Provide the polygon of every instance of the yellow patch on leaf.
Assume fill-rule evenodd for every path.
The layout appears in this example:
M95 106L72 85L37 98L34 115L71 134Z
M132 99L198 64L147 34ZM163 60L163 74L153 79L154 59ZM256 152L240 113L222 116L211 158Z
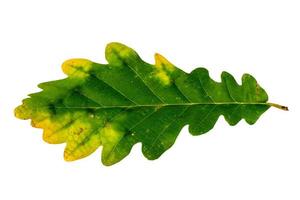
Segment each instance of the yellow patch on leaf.
M71 114L67 113L66 114L53 118L48 119L44 120L44 127L41 123L43 130L44 128L43 137L44 141L51 144L57 144L65 142L67 138L69 130L70 124L73 123L72 119Z
M122 132L113 127L113 124L109 123L108 122L102 130L101 129L101 134L102 142L106 144L110 143L114 143L120 139L120 138L123 134Z
M102 156L102 163L108 166L112 164L114 164L113 163L115 159L115 155L114 151L117 145L125 134L124 132L114 127L114 124L110 123L107 123L105 127L102 129L101 134L101 140L103 145Z
M169 76L166 72L162 71L160 71L156 73L155 76L157 78L165 85L170 85L171 81Z
M87 122L86 122L82 119L77 119L72 125L68 131L67 145L66 146L64 153L64 159L67 161L72 161L80 159L85 157L89 155L95 151L100 145L101 143L99 135L99 128L95 128L91 123Z
M157 53L155 55L155 66L158 68L163 69L171 73L172 72L176 69L174 65L164 57L161 55Z
M170 85L172 81L170 76L175 70L176 69L174 65L167 60L166 58L161 55L157 53L155 55L155 71L156 71L154 75L162 84L166 86Z
M93 62L89 61L91 60L83 59L72 59L65 61L62 65L62 69L65 74L71 76L81 78L85 78L89 76L88 73L91 70Z
M107 60L109 63L113 63L114 66L122 66L122 65L125 60L126 63L126 59L130 59L138 57L137 53L132 49L120 43L114 42L107 44L105 51L105 56Z

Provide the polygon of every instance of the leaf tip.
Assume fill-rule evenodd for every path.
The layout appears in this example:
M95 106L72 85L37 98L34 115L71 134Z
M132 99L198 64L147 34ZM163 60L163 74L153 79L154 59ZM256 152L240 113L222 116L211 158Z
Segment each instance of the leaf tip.
M25 120L30 118L30 114L31 115L27 108L23 105L19 105L21 106L16 107L14 111L14 114L16 118L23 119Z
M168 71L168 72L172 72L176 69L174 65L163 56L157 53L156 52L154 56L155 60L155 66L159 68L162 68Z
M64 153L64 160L68 162L74 161L78 159L77 157L76 157L71 153L65 150Z
M102 157L101 162L103 165L108 167L109 166L115 165L114 164L118 161L113 161L109 159Z
M80 58L78 59L74 59L66 60L62 65L62 69L63 71L66 75L80 78L84 78L88 76L88 72L91 70L92 66L93 63L89 60L85 59L80 59Z
M127 59L131 57L137 58L139 57L137 53L134 50L127 46L123 44L116 42L112 42L108 44L107 45L105 49L105 56L108 62L109 63L120 66L124 63L124 59Z

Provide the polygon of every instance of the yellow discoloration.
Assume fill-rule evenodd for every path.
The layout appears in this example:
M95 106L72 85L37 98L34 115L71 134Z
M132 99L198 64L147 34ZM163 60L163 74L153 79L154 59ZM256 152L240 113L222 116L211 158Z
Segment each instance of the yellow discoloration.
M15 116L20 119L29 119L31 117L32 113L31 109L29 109L26 105L22 104L23 105L18 106L14 111Z
M120 54L118 55L124 58L125 57L129 57L131 54L132 56L133 50L126 46L122 44L113 42L114 43L109 43L106 48L106 53L111 54L116 54L114 53Z
M67 113L66 114L58 116L59 117L43 120L46 121L44 128L43 126L42 128L44 129L43 136L44 141L45 141L52 144L57 144L65 142L67 138L70 126L69 126L72 121L72 119L71 114Z
M122 44L115 42L111 42L113 43L110 43L106 46L105 55L108 62L114 66L123 66L123 63L126 62L127 59L136 59L138 58L138 54L132 49Z
M169 72L173 72L176 68L175 66L164 57L161 55L157 53L154 55L155 59L155 66L161 69L163 69Z
M72 161L80 159L85 157L89 155L95 151L101 144L101 142L99 134L95 134L91 136L88 141L83 144L82 143L79 147L78 143L74 145L70 145L69 142L65 149L64 154L64 159L67 161Z
M164 57L161 55L157 53L155 55L155 67L154 78L156 78L165 86L166 86L170 85L172 81L171 80L171 75L176 69L177 68Z
M68 131L66 128L66 130L64 129L59 131L55 131L48 129L44 129L43 136L43 140L47 142L47 143L54 144L58 144L66 142L66 140L68 135Z
M66 133L61 133L62 129L65 125L71 121L71 117L70 114L58 115L60 116L53 117L49 112L43 111L39 111L41 112L37 112L33 113L31 124L33 127L40 128L44 129L43 138L46 142L55 144L65 142L66 137Z
M69 136L68 141L77 141L81 140L88 131L89 130L92 128L90 123L84 121L80 119L77 119L70 128L69 131Z
M92 64L94 63L89 60L85 59L71 59L66 61L65 61L62 66L62 69L64 73L70 76L81 78L85 78L89 76L88 72L92 69Z
M117 144L118 144L124 135L124 132L119 129L115 128L113 123L107 123L105 127L102 129L101 134L101 140L103 145L102 156L102 163L108 166L114 163L116 159L116 152L113 152L117 150L118 149L115 149Z
M155 75L155 77L159 79L162 83L162 84L168 86L166 85L170 85L171 81L169 76L165 71L161 70L162 71L158 71Z
M50 119L51 118L46 118L42 120L32 120L31 125L36 128L49 129L50 129L54 126Z
M67 161L72 161L80 159L85 157L89 155L95 151L101 144L101 140L100 135L101 131L101 127L100 125L102 120L98 119L97 120L97 124L95 121L91 121L89 117L89 113L80 114L82 113L77 113L76 116L77 120L71 126L68 131L67 145L64 152L64 159Z
M120 131L115 128L114 127L112 123L107 123L103 129L101 130L101 134L102 142L106 144L109 143L114 143L119 140L122 135L123 135L121 131Z
M32 119L39 121L44 120L42 119L50 118L51 116L51 114L48 109L43 109L45 110L40 110L33 113Z

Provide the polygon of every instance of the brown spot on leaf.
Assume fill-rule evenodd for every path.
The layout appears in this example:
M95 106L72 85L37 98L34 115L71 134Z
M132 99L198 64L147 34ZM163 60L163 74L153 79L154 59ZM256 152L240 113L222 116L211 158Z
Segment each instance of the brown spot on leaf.
M74 133L76 135L80 135L84 130L81 126L79 129L79 130Z

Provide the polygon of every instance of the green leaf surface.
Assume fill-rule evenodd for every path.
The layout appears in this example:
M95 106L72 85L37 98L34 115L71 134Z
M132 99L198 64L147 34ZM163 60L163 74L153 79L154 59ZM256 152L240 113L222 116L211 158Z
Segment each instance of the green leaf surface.
M185 125L189 125L189 132L193 135L200 135L211 130L221 114L230 125L235 125L243 118L248 124L254 124L262 114L271 106L288 109L277 104L267 103L268 98L267 94L250 74L244 74L242 78L242 85L237 84L233 76L226 72L221 73L221 82L217 82L211 79L208 72L205 68L198 68L189 73L183 71L172 64L161 55L155 54L155 65L144 62L134 50L120 43L111 43L107 45L105 54L108 64L100 64L84 59L73 59L63 62L63 72L69 76L65 79L43 83L38 85L42 90L41 92L30 94L30 98L24 99L23 104L16 108L15 115L21 119L32 119L32 126L44 129L43 138L46 142L54 144L66 143L64 158L68 161L76 160L87 156L94 152L98 147L102 145L102 162L105 166L117 163L129 154L134 144L141 142L143 155L150 160L156 159L173 145L180 131Z

